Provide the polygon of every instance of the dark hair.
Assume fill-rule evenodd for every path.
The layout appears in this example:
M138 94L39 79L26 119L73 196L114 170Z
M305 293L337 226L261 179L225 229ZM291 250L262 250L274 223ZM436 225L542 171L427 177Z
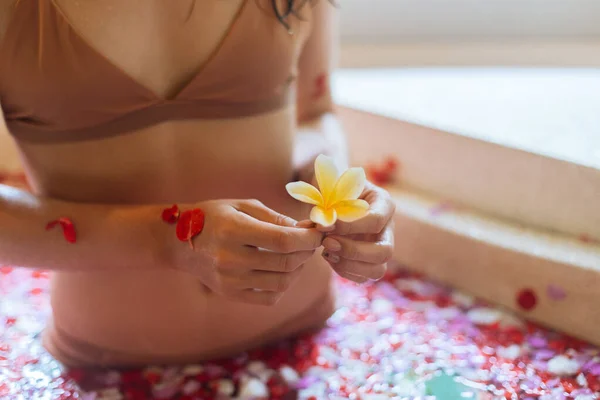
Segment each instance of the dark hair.
M287 18L291 15L295 15L296 10L295 7L296 0L284 0L284 10L281 10L278 4L278 0L271 0L273 10L278 20L289 30L291 26L286 22ZM304 3L308 0L301 0L301 3Z
M318 0L283 0L283 10L280 9L278 2L282 2L279 0L271 0L272 7L275 14L278 20L283 24L286 29L290 30L290 26L286 20L291 16L295 16L300 18L297 12L299 10L308 3L313 4ZM331 4L336 5L333 0L329 0Z

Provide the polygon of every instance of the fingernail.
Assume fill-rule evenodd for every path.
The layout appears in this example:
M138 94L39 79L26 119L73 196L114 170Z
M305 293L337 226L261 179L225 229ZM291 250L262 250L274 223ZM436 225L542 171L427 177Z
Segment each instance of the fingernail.
M332 263L337 263L340 261L340 257L338 255L330 253L331 252L325 251L322 254L323 257L328 261Z
M323 246L328 250L332 251L333 252L339 252L342 248L342 246L340 242L330 237L327 237L323 242Z
M297 222L296 226L302 228L310 228L314 227L314 223L311 222L313 221L307 220L303 220Z
M335 225L328 226L326 227L321 225L317 225L317 229L322 232L331 232L335 230Z

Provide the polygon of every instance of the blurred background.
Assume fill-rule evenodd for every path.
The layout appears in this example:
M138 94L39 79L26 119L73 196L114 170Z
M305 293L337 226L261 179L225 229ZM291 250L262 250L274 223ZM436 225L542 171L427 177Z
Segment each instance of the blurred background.
M600 66L600 2L592 0L341 0L343 49L342 54L342 65L346 67L482 65L543 65L566 66Z
M340 104L517 148L600 169L600 93L600 2L587 0L341 0L340 4L342 19L341 71L336 75L335 86L336 101Z
M342 43L340 68L333 80L334 95L349 134L352 163L369 166L387 156L395 157L400 167L387 186L397 203L396 259L405 265L494 302L515 309L514 288L532 286L544 291L540 279L555 280L567 287L584 287L586 282L600 282L600 0L339 0L342 17ZM596 288L584 294L579 290L580 297L557 312L550 307L534 316L547 324L563 329L576 304L598 303ZM573 333L595 335L589 314L570 322Z
M539 276L558 269L547 262L550 257L572 266L600 268L600 248L585 247L585 255L572 242L600 243L600 43L600 1L590 0L339 0L343 26L340 68L333 79L334 97L346 122L353 162L363 166L389 155L397 158L400 168L390 186L404 220L399 221L398 259L408 265L417 266L440 279L468 289L480 284L462 284L470 279L472 268L466 268L463 277L456 274L459 256L453 251L442 257L441 244L416 250L426 236L426 227L413 227L414 236L406 226L426 215L427 204L415 195L428 196L440 205L426 223L440 231L451 231L458 237L471 237L462 263L490 267L489 274L510 287L520 278L507 278L503 272L508 264L523 265L529 261L515 258L511 263L489 256L489 249L481 250L481 259L476 259L476 242L529 255L547 268L535 273ZM440 219L438 209L446 209L449 202L466 211L457 218ZM496 301L510 305L512 299L505 293L490 295ZM455 276L448 276L442 265L452 265ZM421 255L431 253L439 255L425 261ZM485 296L492 292L487 287L477 294Z

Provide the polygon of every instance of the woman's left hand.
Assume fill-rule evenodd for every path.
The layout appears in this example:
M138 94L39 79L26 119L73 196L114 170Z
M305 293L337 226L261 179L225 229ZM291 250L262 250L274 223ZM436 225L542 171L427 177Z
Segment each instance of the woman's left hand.
M323 256L340 276L358 283L363 283L369 280L377 280L383 277L387 269L386 263L392 258L394 245L393 218L395 210L395 204L387 191L368 182L360 198L368 202L370 206L369 213L361 219L354 222L346 223L338 220L333 227L319 229L328 233L323 243L324 249Z

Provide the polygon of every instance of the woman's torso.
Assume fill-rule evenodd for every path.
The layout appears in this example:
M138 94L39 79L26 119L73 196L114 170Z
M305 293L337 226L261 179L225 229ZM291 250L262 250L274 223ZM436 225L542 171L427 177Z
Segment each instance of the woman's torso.
M257 198L279 211L300 219L306 210L287 197L284 186L293 175L291 164L296 114L293 103L257 114L239 117L168 120L102 139L37 143L16 139L33 189L40 195L77 202L127 204L150 203L189 203L218 198ZM187 274L161 271L54 273L52 288L54 323L73 336L104 347L124 352L172 355L208 353L211 347L227 346L236 339L230 333L243 328L249 338L264 333L265 324L276 326L304 310L327 291L330 271L314 259L298 283L276 308L259 308L232 303L205 291L197 281ZM219 46L226 45L226 36L241 7L257 7L253 0L177 1L148 0L62 1L57 2L60 10L85 41L135 82L161 98L169 99L186 87ZM295 21L294 35L289 35L292 57L296 58L310 28L310 18ZM6 6L2 16L3 33L10 19L11 8ZM264 12L264 24L279 23L269 14ZM243 69L244 59L219 60L233 62Z

